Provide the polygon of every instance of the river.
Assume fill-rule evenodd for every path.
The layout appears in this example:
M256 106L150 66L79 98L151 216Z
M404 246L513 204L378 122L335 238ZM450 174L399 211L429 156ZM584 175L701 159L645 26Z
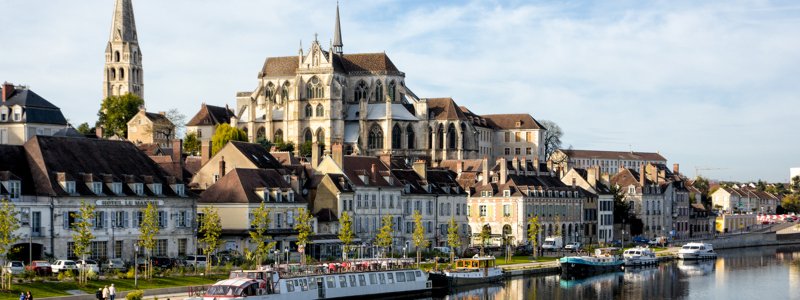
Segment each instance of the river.
M559 275L512 277L499 284L472 288L454 292L448 295L436 295L424 299L467 299L472 300L511 299L754 299L761 300L784 299L800 299L800 247L796 246L784 247L764 247L729 250L718 250L719 258L713 261L695 262L671 261L653 267L628 269L623 272L600 275L580 280L562 280Z

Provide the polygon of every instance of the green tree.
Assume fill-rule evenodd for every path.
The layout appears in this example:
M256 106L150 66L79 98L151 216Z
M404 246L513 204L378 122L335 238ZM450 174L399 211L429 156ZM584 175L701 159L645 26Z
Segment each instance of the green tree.
M249 232L251 243L256 245L256 248L253 254L256 265L261 265L264 259L268 257L270 251L275 247L276 243L275 241L270 241L273 238L266 233L272 220L270 217L271 209L267 209L265 206L265 202L262 201L259 207L252 211L253 217L251 224L252 229Z
M482 255L483 257L485 248L488 244L491 238L491 229L490 225L486 224L482 227L480 234L479 232L479 238L481 246L480 253L481 257Z
M541 230L541 224L540 224L537 216L532 216L528 218L528 229L527 236L528 234L528 239L532 248L533 256L535 259L538 247L538 242L539 234Z
M298 231L298 239L297 244L303 248L303 252L301 254L301 265L304 265L306 262L306 256L305 254L307 250L306 247L308 243L310 236L313 235L313 228L311 222L313 217L308 210L304 208L300 208L296 217L295 222L294 229Z
M196 132L190 132L185 135L183 143L183 151L192 155L196 155L200 152L201 148L201 143L197 136Z
M450 258L451 264L454 263L455 253L461 246L461 238L458 232L458 225L456 222L454 217L451 217L448 226L448 236L447 234L448 245L451 249L450 250Z
M294 152L295 148L294 143L290 142L285 142L281 140L275 140L274 145L278 151Z
M800 212L800 194L796 193L795 194L791 194L787 195L784 196L781 202L781 206L787 211L794 212Z
M198 241L203 244L203 252L208 258L205 270L205 274L208 275L213 262L211 256L221 244L220 236L222 230L220 217L216 208L210 206L202 208L202 214L200 220L201 225L198 231L202 234L202 238Z
M422 220L422 216L418 210L415 210L413 214L414 226L414 230L412 236L412 241L416 249L417 263L418 268L421 260L421 250L428 247L429 242L425 236L425 230L423 226Z
M693 186L702 192L702 193L707 195L709 191L709 180L701 176L697 176L693 182Z
M555 217L554 222L554 229L553 236L561 236L562 234L562 227L561 216L557 214Z
M158 211L156 206L152 202L148 202L147 206L141 211L143 215L142 221L139 227L140 236L138 237L140 246L145 250L146 257L151 256L156 246L156 235L158 235L160 228ZM151 278L153 271L151 260L147 259L146 261L145 278Z
M230 141L247 141L247 133L241 129L233 127L226 123L218 125L214 134L212 137L212 155L214 155L218 152Z
M800 176L796 176L792 178L791 183L791 189L793 193L800 193Z
M343 211L339 220L340 226L338 236L343 245L343 260L347 260L347 254L352 243L354 236L352 225L352 221L350 215L345 211Z
M272 150L271 149L274 144L269 140L264 137L259 137L258 139L257 137L256 143L268 150Z
M92 134L93 133L88 123L84 122L85 123L81 123L76 129L78 132L84 135Z
M92 232L93 226L94 228L93 220L95 220L95 206L87 203L82 199L79 213L72 214L72 217L77 221L71 224L74 230L72 237L74 244L73 252L75 256L85 260L86 259L86 255L91 253L90 248L91 242L95 237ZM81 266L79 269L79 283L85 285L87 281L87 268Z
M14 204L4 197L0 201L0 257L1 255L3 265L5 265L6 259L14 244L18 241L20 237L13 233L20 228L19 220L17 217L17 212ZM0 284L0 289L10 291L12 282L10 273L2 272L2 284Z
M376 237L376 241L375 242L376 246L381 247L385 254L386 253L386 249L392 245L393 241L393 217L387 213L382 218L382 226L379 232Z
M631 217L630 207L629 203L624 201L624 195L622 192L621 188L613 184L610 189L611 194L614 196L614 200L613 215L615 224L628 223Z
M115 135L119 137L127 137L127 122L138 113L140 108L144 106L144 100L133 94L127 93L122 96L110 96L102 101L100 109L98 113L98 124L103 127L103 135L107 137Z

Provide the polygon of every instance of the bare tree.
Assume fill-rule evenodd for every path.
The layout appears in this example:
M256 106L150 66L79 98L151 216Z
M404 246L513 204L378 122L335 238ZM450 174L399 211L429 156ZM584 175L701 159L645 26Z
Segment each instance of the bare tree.
M549 120L541 120L540 123L544 126L546 130L544 134L543 142L544 148L545 161L549 160L551 155L561 147L562 143L561 139L563 135L562 129L554 122Z

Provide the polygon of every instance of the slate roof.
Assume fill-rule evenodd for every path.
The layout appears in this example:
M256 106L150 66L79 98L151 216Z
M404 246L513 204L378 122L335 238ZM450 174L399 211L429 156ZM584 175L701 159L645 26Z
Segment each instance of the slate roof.
M497 129L502 129L506 130L515 129L547 129L537 121L529 114L493 114L491 115L483 115L490 127ZM515 126L517 122L521 122L519 127Z
M46 124L67 125L67 121L60 109L31 90L26 88L17 86L6 101L0 104L10 108L17 104L23 108L23 122L30 123ZM14 123L9 117L8 123Z
M293 156L294 155L290 152L286 151L273 151L269 153L283 165L285 166L289 166L300 165L300 162L297 157Z
M283 165L273 156L269 152L266 148L259 144L235 141L228 142L232 145L249 160L258 168L265 169L283 169Z
M343 163L343 171L352 184L356 186L371 186L394 187L401 187L398 179L391 183L386 181L383 175L387 175L395 179L393 175L390 174L387 166L377 157L359 156L347 155L349 156L343 156L342 165ZM362 174L368 178L368 182L364 182L360 177ZM373 174L371 169L374 164L376 168L377 174Z
M264 200L258 193L258 189L265 188L277 188L283 191L291 190L291 185L283 179L283 175L276 170L260 169L246 169L236 168L228 173L207 189L200 196L199 203L260 203ZM278 203L304 203L307 201L300 194L294 193L294 202L287 202L286 199ZM276 200L271 198L268 201L274 202Z
M21 181L21 194L26 195L35 195L35 187L34 187L31 173L31 169L29 166L24 147L20 145L0 145L0 172L7 172L9 173L0 175L7 178L14 178Z
M604 159L633 160L663 161L667 161L668 160L658 153L642 152L620 151L611 151L589 150L559 149L569 157Z
M334 59L333 63L335 71L346 73L356 73L376 72L397 73L401 72L397 68L385 53L363 53L361 54L353 54L333 55ZM296 72L299 67L299 60L297 56L287 56L283 57L267 57L261 71L262 76L295 76Z
M224 123L230 123L231 118L235 116L232 110L226 107L221 107L209 105L203 103L200 110L192 118L186 125L187 126L218 125Z
M145 112L145 116L150 120L155 123L160 122L166 122L170 124L172 124L172 123L164 114L158 113Z

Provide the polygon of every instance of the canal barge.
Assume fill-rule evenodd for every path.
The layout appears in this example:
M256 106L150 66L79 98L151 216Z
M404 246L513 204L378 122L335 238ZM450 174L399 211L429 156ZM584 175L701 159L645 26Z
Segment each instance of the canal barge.
M559 260L559 264L563 275L570 277L583 277L603 273L621 271L624 261L615 253L620 249L616 248L597 248L593 256L582 256L564 257Z
M481 256L477 255L472 258L457 259L453 269L436 272L431 272L429 275L435 289L436 288L449 288L467 285L489 283L499 281L503 276L502 269L496 267L494 256Z

